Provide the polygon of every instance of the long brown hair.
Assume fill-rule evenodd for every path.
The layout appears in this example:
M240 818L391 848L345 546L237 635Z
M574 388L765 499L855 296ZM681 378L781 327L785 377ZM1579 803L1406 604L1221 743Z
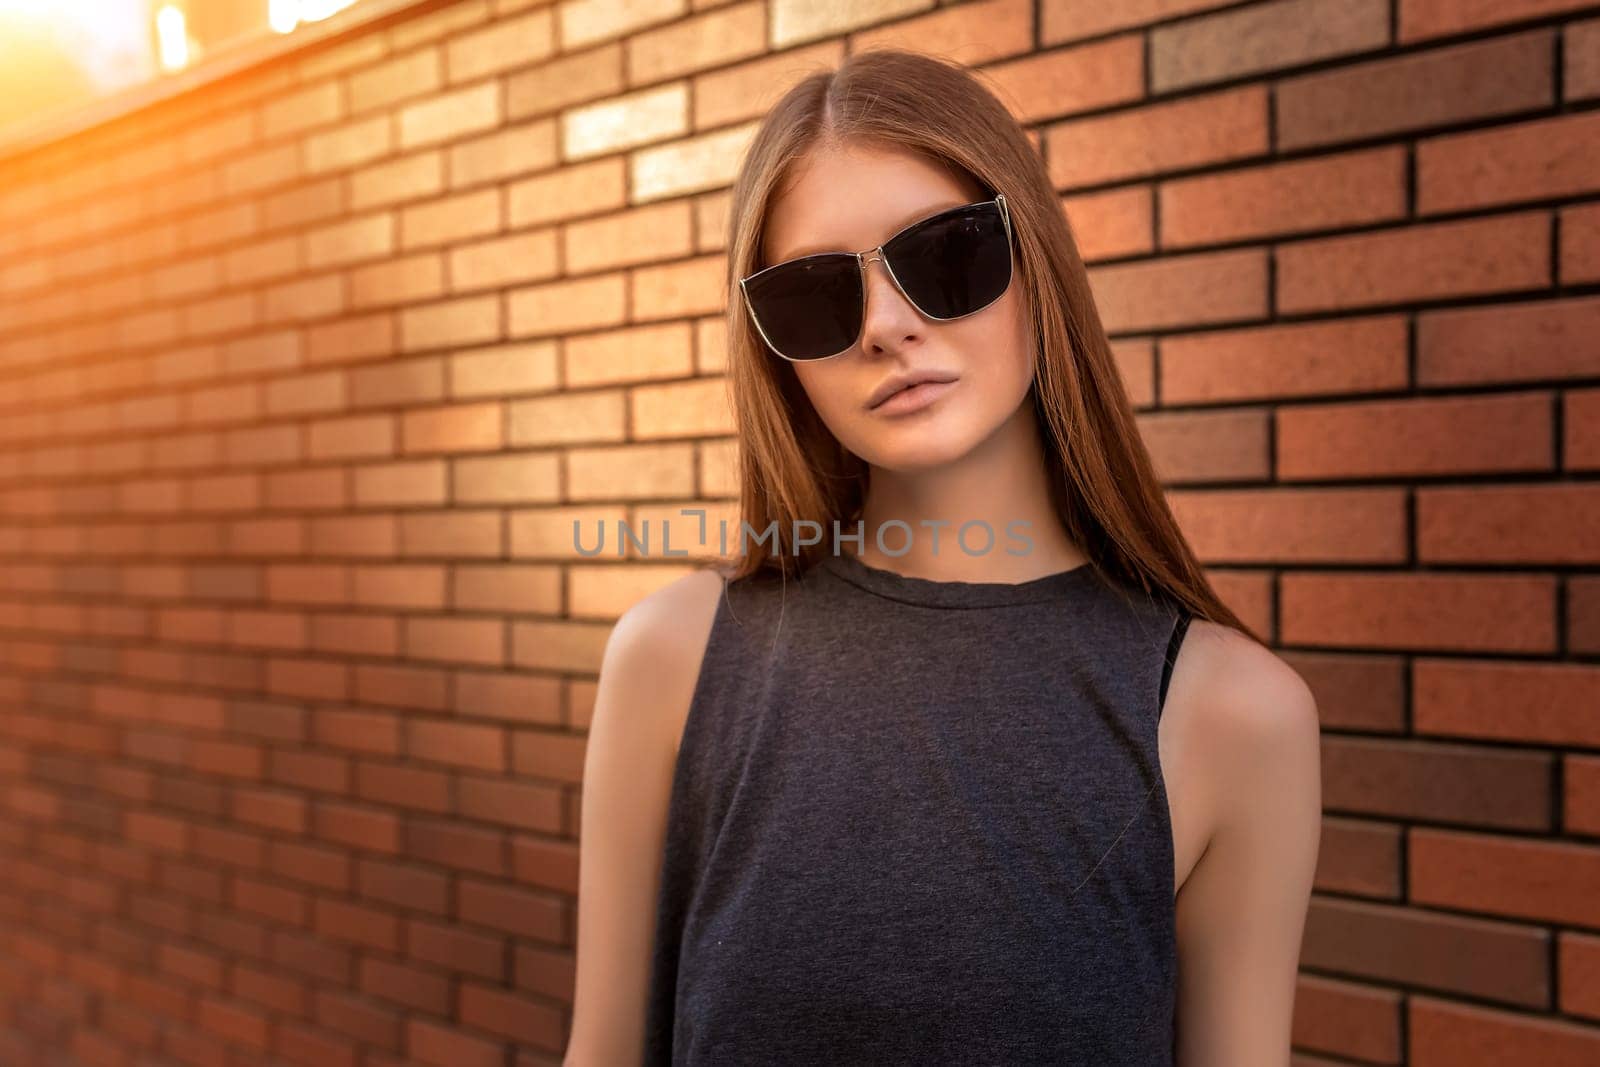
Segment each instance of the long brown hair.
M1090 289L1084 264L1039 154L1007 108L967 68L941 58L899 49L877 48L852 56L836 69L815 71L792 87L761 121L732 188L727 266L728 377L739 447L740 522L756 534L773 529L775 543L743 538L757 548L736 553L720 567L732 579L764 572L787 576L810 567L830 543L836 520L850 533L864 497L868 465L842 447L815 411L788 362L769 353L747 314L737 280L760 269L765 215L791 164L819 145L854 143L911 152L1006 197L1016 239L1016 264L1036 333L1037 359L1032 390L1054 505L1068 532L1103 575L1149 594L1165 594L1199 617L1229 625L1261 641L1215 594L1171 513L1142 440ZM795 523L806 519L820 526L823 543L796 547Z

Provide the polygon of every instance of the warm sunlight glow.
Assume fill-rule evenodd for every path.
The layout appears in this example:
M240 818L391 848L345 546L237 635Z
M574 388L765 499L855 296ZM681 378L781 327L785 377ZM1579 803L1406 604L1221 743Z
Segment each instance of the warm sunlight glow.
M156 26L160 61L162 68L169 71L181 69L190 61L186 18L183 11L169 4L159 9L156 15Z
M279 33L288 33L294 30L299 23L321 21L350 6L356 0L268 0L268 21L272 29Z

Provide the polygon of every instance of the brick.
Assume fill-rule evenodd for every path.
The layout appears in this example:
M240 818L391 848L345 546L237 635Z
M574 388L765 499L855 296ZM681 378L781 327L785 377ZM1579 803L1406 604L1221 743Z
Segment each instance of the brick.
M1145 93L1144 41L1137 35L1127 35L1091 44L1032 55L984 69L984 75L1019 123L1030 123L1140 100Z
M513 662L517 667L548 670L598 672L607 636L612 628L610 623L579 622L513 622Z
M1407 387L1407 325L1400 315L1286 324L1168 336L1160 340L1160 394L1164 403L1185 404L1229 402L1349 393L1386 392Z
M1278 163L1161 183L1157 188L1162 246L1171 248L1398 220L1406 215L1406 161L1404 148L1386 147L1373 150Z
M1276 252L1279 312L1302 312L1439 299L1541 288L1550 284L1550 228L1548 216L1540 211L1457 221L1414 225L1346 236L1313 239L1280 245Z
M344 279L337 275L326 275L319 277L289 282L267 288L258 294L262 323L269 324L305 321L324 318L344 311L347 306Z
M808 3L803 0L771 0L771 47L777 49L821 38L843 34L933 7L935 0L883 0L870 4L844 4L836 5Z
M300 245L297 239L290 237L281 237L242 246L226 254L223 260L223 276L228 285L249 284L283 276L302 268Z
M1044 146L1051 184L1059 190L1247 158L1267 151L1267 98L1264 86L1255 85L1050 125L1044 131Z
M569 281L555 282L511 290L508 295L508 329L512 337L545 336L592 328L619 325L624 317L626 303L626 280L622 275L610 274Z
M433 1067L501 1067L504 1061L501 1043L435 1024L424 1019L412 1017L405 1022L405 1037L407 1050L421 1063Z
M828 40L697 76L692 79L693 129L702 130L758 117L766 112L793 84L817 70L837 68L844 58L843 41Z
M1554 761L1549 754L1435 742L1332 736L1321 741L1323 802L1326 809L1372 816L1549 833L1553 830Z
M1568 101L1592 99L1600 95L1600 19L1591 19L1584 22L1570 23L1565 26L1562 48L1564 60L1564 84L1562 90L1562 99Z
M1568 755L1564 761L1564 811L1562 825L1565 830L1593 835L1600 830L1600 758ZM1563 945L1563 989L1575 998L1585 998L1589 1014L1600 1015L1600 1001L1596 1001L1592 979L1587 977L1581 982L1569 981L1568 966L1579 962L1567 959L1567 947ZM1600 939L1588 938L1582 949L1582 966L1586 974L1600 974L1600 954L1595 953Z
M557 365L557 344L551 340L490 346L456 353L450 357L448 368L450 395L454 397L501 396L551 391L559 384Z
M1529 744L1593 747L1600 738L1600 724L1591 712L1600 696L1600 669L1590 665L1560 663L1418 659L1413 668L1412 680L1415 729L1422 734Z
M563 378L567 385L577 388L687 376L693 372L693 342L688 324L667 322L567 338L563 345Z
M637 321L719 312L725 307L727 296L724 256L713 255L665 265L636 268L629 272L631 316Z
M686 11L685 0L647 0L621 5L601 0L576 0L561 6L559 13L559 38L563 50L573 50L608 39L632 34L654 24L672 20Z
M307 456L316 460L352 458L389 457L396 452L395 420L386 414L322 420L309 423L307 430Z
M355 270L350 275L350 298L353 307L365 308L410 302L442 295L444 291L442 255L433 253L388 260Z
M498 188L488 188L476 192L466 193L405 208L400 213L400 247L407 251L499 232L503 229L502 193Z
M1059 198L1081 258L1087 263L1104 259L1150 252L1154 249L1154 202L1152 189L1147 184Z
M314 174L346 169L370 162L390 152L393 147L390 118L384 114L372 118L351 122L308 137L303 144L306 171Z
M1547 653L1555 650L1555 581L1540 575L1420 573L1290 572L1280 575L1280 640L1291 644L1417 651Z
M1296 1048L1374 1062L1398 1063L1402 1061L1400 1014L1402 998L1396 993L1355 983L1301 974L1297 980L1291 1041ZM1328 829L1325 825L1322 845L1327 846Z
M446 497L446 466L443 460L432 459L358 466L352 471L354 500L358 506L443 505Z
M686 83L680 82L611 98L598 103L576 107L562 114L562 141L565 158L574 160L617 151L684 135L688 132L687 118L688 98Z
M387 361L370 367L358 368L351 371L351 392L352 408L386 407L443 400L443 364L438 358Z
M529 172L545 170L558 164L558 129L554 120L541 120L456 144L450 148L450 182L453 189L490 181L499 181L518 177Z
M1140 434L1164 483L1263 480L1270 475L1268 456L1269 423L1263 411L1222 411L1165 413L1143 416L1137 421Z
M634 202L640 202L731 185L754 137L755 127L750 124L636 152L630 159L631 181Z
M236 198L246 194L282 185L297 178L300 173L300 146L291 143L277 145L238 157L224 166L222 172L222 188L225 195Z
M1316 0L1278 0L1160 26L1150 31L1150 82L1152 91L1159 93L1376 50L1389 44L1389 0L1353 0L1335 5Z
M424 349L497 340L501 337L501 301L496 295L464 298L402 309L400 317L401 350L408 352Z
M1289 562L1404 563L1407 555L1406 499L1403 491L1384 489L1272 489L1262 490L1214 490L1168 493L1171 506L1195 552L1208 563L1278 563Z
M574 501L595 501L687 497L693 492L693 445L675 443L597 448L574 448L566 454L568 499Z
M562 568L550 565L485 565L452 568L451 603L461 610L489 612L559 614L561 610Z
M631 434L634 439L693 437L731 434L736 430L727 379L720 377L674 383L636 387L629 393Z
M1421 488L1417 490L1417 535L1419 560L1439 562L1529 564L1593 564L1600 561L1600 540L1593 532L1600 529L1600 491L1588 483L1558 483L1537 485Z
M1580 1067L1600 1054L1600 1039L1596 1038L1594 1027L1520 1013L1493 1011L1472 1005L1450 1003L1429 998L1411 1000L1408 1027L1412 1035L1410 1045L1419 1062L1458 1063L1470 1067L1485 1067L1497 1056L1519 1063L1537 1063L1563 1067Z
M402 451L406 453L449 453L491 451L500 449L504 443L503 422L503 406L496 400L402 412L400 422Z
M521 228L574 218L624 206L627 200L624 163L621 159L608 159L562 168L553 172L520 181L507 188L508 225L513 228Z
M1032 47L1034 38L1033 4L1025 0L982 0L955 8L935 11L851 34L852 50L857 51L883 47L898 47L960 57L959 62L970 67L985 65L1002 58L1026 52Z
M297 64L298 77L301 82L307 82L343 72L357 66L363 66L377 61L387 54L386 41L379 35L367 35L327 47L307 49Z
M499 86L492 81L430 97L405 106L399 113L400 148L404 150L448 140L495 127L502 121Z
M353 172L349 177L350 207L356 211L378 206L385 206L430 196L438 193L444 189L444 155L438 151L425 151Z
M435 41L457 31L487 22L492 17L489 5L485 3L452 4L446 8L432 11L422 16L405 20L391 28L389 35L395 50L406 50L418 45Z
M1276 449L1279 479L1379 478L1549 470L1554 466L1552 403L1548 392L1515 393L1295 405L1278 411Z
M1042 0L1040 5L1041 43L1048 46L1086 37L1097 36L1111 31L1136 27L1166 19L1229 5L1230 0L1125 0L1116 4L1086 4L1079 0Z
M626 433L626 413L623 395L619 390L561 394L515 401L509 405L509 441L516 446L538 446L623 440Z
M1600 848L1589 845L1518 839L1450 831L1412 830L1409 868L1411 897L1416 903L1486 912L1519 918L1593 926L1600 911ZM1591 1050L1600 1050L1599 1040L1590 1042Z
M560 497L560 456L552 453L533 453L459 460L455 462L454 495L455 503L502 504L557 501Z
M1174 326L1259 318L1267 313L1267 277L1265 253L1254 249L1189 255L1094 267L1088 273L1104 326L1111 333Z
M305 256L307 266L313 269L330 266L347 264L386 255L394 250L394 216L389 213L378 213L347 220L306 233Z
M441 53L437 48L424 48L403 55L382 64L351 74L347 80L351 113L359 113L437 92L443 84L443 69Z
M555 16L548 7L517 17L498 20L488 27L452 38L447 42L446 63L448 80L453 83L468 81L539 62L555 51Z
M408 658L489 667L504 667L506 663L504 632L506 624L502 620L423 617L404 620L404 651Z
M240 205L234 209L246 213L252 220L259 214L260 229L274 230L327 220L341 215L347 210L342 181L336 176L321 181L301 185L264 199L257 210L256 204ZM195 221L206 227L208 241L227 241L255 232L253 225L241 233L237 227L243 225L243 218L231 226L229 220L215 214Z
M1431 214L1591 193L1600 188L1600 113L1589 112L1428 139L1416 145L1418 214Z
M1276 89L1278 147L1286 150L1413 131L1441 125L1493 118L1549 106L1554 100L1553 33L1543 30L1339 67L1282 81Z
M559 269L556 234L552 229L547 229L460 246L450 251L448 259L451 292L457 292L548 279L558 275Z
M486 509L469 510L457 507L450 510L415 512L401 516L401 554L409 558L497 558L503 555L503 536L502 525L496 513Z
M767 6L759 0L711 11L634 35L625 41L625 59L629 86L645 85L761 54L766 50Z
M1302 951L1305 966L1396 985L1451 992L1525 1006L1544 1005L1549 999L1549 940L1541 931L1522 925L1370 902L1315 898L1307 915Z
M1541 17L1577 9L1589 5L1582 0L1455 0L1449 3L1440 3L1435 0L1399 0L1398 39L1403 43L1504 25L1525 19Z
M262 105L259 125L262 138L269 140L319 126L327 125L344 117L344 103L339 82L328 81L270 101Z
M682 200L669 203L639 208L607 216L572 223L562 228L562 251L565 268L568 272L582 273L686 256L692 253L690 205Z
M623 51L620 43L610 43L581 53L554 58L530 70L510 75L506 81L507 116L512 120L548 115L568 106L618 94L625 88L623 76Z
M1417 382L1424 387L1534 381L1600 376L1600 349L1589 341L1600 334L1600 297L1537 301L1425 312L1417 318Z
M1399 898L1400 832L1398 828L1364 820L1344 819L1329 816L1323 821L1320 851L1314 886L1318 890L1370 897Z
M1560 248L1559 276L1562 284L1577 284L1587 282L1600 281L1600 206L1583 206L1563 209L1559 216Z
M1562 416L1564 431L1562 444L1563 470L1600 470L1600 389L1568 391L1563 397Z

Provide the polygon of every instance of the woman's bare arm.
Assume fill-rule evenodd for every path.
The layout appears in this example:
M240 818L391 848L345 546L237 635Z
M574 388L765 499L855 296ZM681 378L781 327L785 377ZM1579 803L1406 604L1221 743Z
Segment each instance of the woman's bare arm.
M1287 1067L1300 949L1319 847L1321 818L1320 725L1314 697L1300 676L1272 652L1230 629L1198 623L1210 638L1197 642L1204 667L1192 673L1186 712L1193 717L1184 733L1202 750L1192 753L1194 765L1204 767L1206 806L1212 813L1212 830L1207 844L1178 898L1179 983L1177 1017L1179 1067Z
M698 569L649 595L624 612L609 636L602 660L585 758L581 815L575 987L572 1026L564 1067L597 1067L641 1062L650 967L668 809L677 750L722 584L719 574Z

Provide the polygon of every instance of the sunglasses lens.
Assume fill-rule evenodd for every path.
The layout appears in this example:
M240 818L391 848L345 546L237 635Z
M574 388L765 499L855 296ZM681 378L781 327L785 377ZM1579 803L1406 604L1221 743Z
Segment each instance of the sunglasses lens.
M1012 260L1007 228L998 205L992 201L945 212L900 234L884 248L884 253L907 296L925 315L940 319L958 318L983 309L1004 294L1011 280Z
M837 354L853 346L861 331L863 298L860 270L856 256L846 254L823 254L781 264L747 280L744 289L752 314L769 345L790 360L820 359Z

